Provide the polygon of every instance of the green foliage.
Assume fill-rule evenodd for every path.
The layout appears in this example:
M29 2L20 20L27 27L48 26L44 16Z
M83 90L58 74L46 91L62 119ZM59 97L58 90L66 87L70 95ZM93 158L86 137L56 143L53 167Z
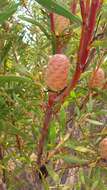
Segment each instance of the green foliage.
M81 25L79 1L78 0L77 16L72 14L70 10L64 7L65 1L41 0L26 1L22 0L18 1L4 1L0 0L0 181L5 178L7 189L12 190L16 190L24 188L35 189L34 177L36 169L40 169L36 162L37 157L38 141L41 135L41 130L43 125L46 108L46 104L48 97L48 91L44 79L44 73L50 56L55 52L56 42L56 36L51 33L49 15L50 11L58 14L70 19L71 23L69 28L70 36L67 42L67 46L63 49L63 53L69 57L70 61L70 80L75 71L77 55L81 32ZM66 99L59 112L53 114L45 144L42 161L46 166L48 173L47 179L42 175L43 188L48 189L69 190L73 189L78 190L82 189L91 190L107 190L107 164L101 161L99 150L99 143L103 138L107 136L107 87L104 89L90 89L89 84L90 76L94 68L101 66L105 73L105 83L107 80L107 59L106 55L107 37L107 29L106 25L107 11L107 1L105 1L101 10L101 18L99 23L97 20L94 37L94 41L90 46L91 49L95 48L96 52L90 60L90 63L81 77L76 87ZM74 180L72 183L62 182L63 177L66 176L66 171L71 171L71 176L74 175ZM65 44L65 40L62 34L61 39ZM59 103L55 108L55 112L60 106ZM69 179L73 180L69 176L65 177ZM68 5L72 2L68 0ZM26 173L27 177L25 176L24 172Z
M79 25L81 22L81 20L79 19L80 18L74 15L68 10L66 9L58 3L52 0L44 0L46 1L42 0L35 0L44 7L48 9L49 11L54 12L60 15L64 16L68 18L72 21L77 22Z
M4 9L5 2L4 2L1 0L0 1L0 9L1 7L0 14L0 24L4 23L4 21L5 21L15 13L18 7L18 4L12 3L7 3L7 4ZM3 10L2 8L3 6Z

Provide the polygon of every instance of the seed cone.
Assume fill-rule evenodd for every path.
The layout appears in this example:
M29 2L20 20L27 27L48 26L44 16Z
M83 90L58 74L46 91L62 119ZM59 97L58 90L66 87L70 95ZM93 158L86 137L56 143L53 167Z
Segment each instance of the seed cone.
M57 54L53 56L52 56L49 61L45 76L46 83L49 88L54 91L58 91L64 89L66 87L67 83L69 68L70 65L69 60L65 55L61 54Z
M104 73L103 69L100 68L97 70L93 73L92 72L91 78L89 84L90 88L97 88L95 87L102 88L103 86L105 77L105 73Z
M70 24L70 20L61 15L59 15L54 13L54 17L55 27L55 31L56 35L58 35L62 34L65 30L66 29L68 28Z
M99 147L100 154L101 158L107 160L107 137L105 138L100 142Z

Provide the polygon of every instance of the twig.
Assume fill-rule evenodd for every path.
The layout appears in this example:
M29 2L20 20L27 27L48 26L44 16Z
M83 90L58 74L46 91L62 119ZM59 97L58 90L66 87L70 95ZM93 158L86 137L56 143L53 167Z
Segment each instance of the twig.
M16 135L16 140L17 146L19 150L20 152L21 150L21 144L19 135Z
M38 151L37 160L37 164L40 165L41 165L41 159L43 151L43 149L46 137L47 137L48 129L52 116L52 107L48 107L50 108L47 108L45 116L44 123L41 133L41 136L39 140L38 146L38 150L36 151Z

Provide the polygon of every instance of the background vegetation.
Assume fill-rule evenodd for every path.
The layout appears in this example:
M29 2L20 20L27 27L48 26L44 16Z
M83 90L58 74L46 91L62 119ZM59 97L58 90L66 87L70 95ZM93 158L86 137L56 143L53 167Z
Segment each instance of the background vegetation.
M6 0L0 0L0 179L1 189L15 190L34 189L59 189L64 190L68 189L81 190L107 190L107 162L101 159L99 151L99 144L102 139L107 136L107 85L104 89L98 88L90 89L89 84L91 74L98 65L105 71L105 85L107 80L107 29L106 25L107 15L107 1L105 0L100 11L98 12L93 37L94 39L91 45L91 53L88 61L89 65L81 76L76 87L66 99L59 112L54 114L48 130L48 135L45 142L42 160L42 169L36 164L38 143L41 133L45 112L45 107L48 97L48 89L44 80L44 72L48 62L49 56L55 53L56 44L55 43L55 36L52 34L50 24L49 11L54 11L67 17L72 21L69 27L70 36L66 39L62 38L63 43L68 45L63 50L64 54L70 58L70 78L75 73L77 55L81 33L81 25L82 21L79 3L78 3L76 16L71 14L70 6L71 0L65 1L54 1L56 4L56 8L51 9L51 2L47 1L23 0L18 1ZM36 176L39 171L40 179ZM48 176L46 176L48 171Z

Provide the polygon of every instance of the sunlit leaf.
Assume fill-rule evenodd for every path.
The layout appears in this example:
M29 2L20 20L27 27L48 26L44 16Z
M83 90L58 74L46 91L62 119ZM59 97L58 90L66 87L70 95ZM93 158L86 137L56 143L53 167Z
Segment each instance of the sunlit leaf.
M47 169L49 174L53 180L57 183L59 183L60 179L59 175L49 166L46 166Z
M15 13L17 9L19 4L13 4L11 5L6 7L6 9L0 12L0 24L1 24Z
M48 10L56 13L60 15L62 15L70 19L70 20L75 22L79 24L81 23L81 21L79 17L72 14L71 12L61 5L53 0L35 0L44 7L48 9Z
M103 125L103 123L95 120L90 119L87 119L85 120L91 124L96 125Z

